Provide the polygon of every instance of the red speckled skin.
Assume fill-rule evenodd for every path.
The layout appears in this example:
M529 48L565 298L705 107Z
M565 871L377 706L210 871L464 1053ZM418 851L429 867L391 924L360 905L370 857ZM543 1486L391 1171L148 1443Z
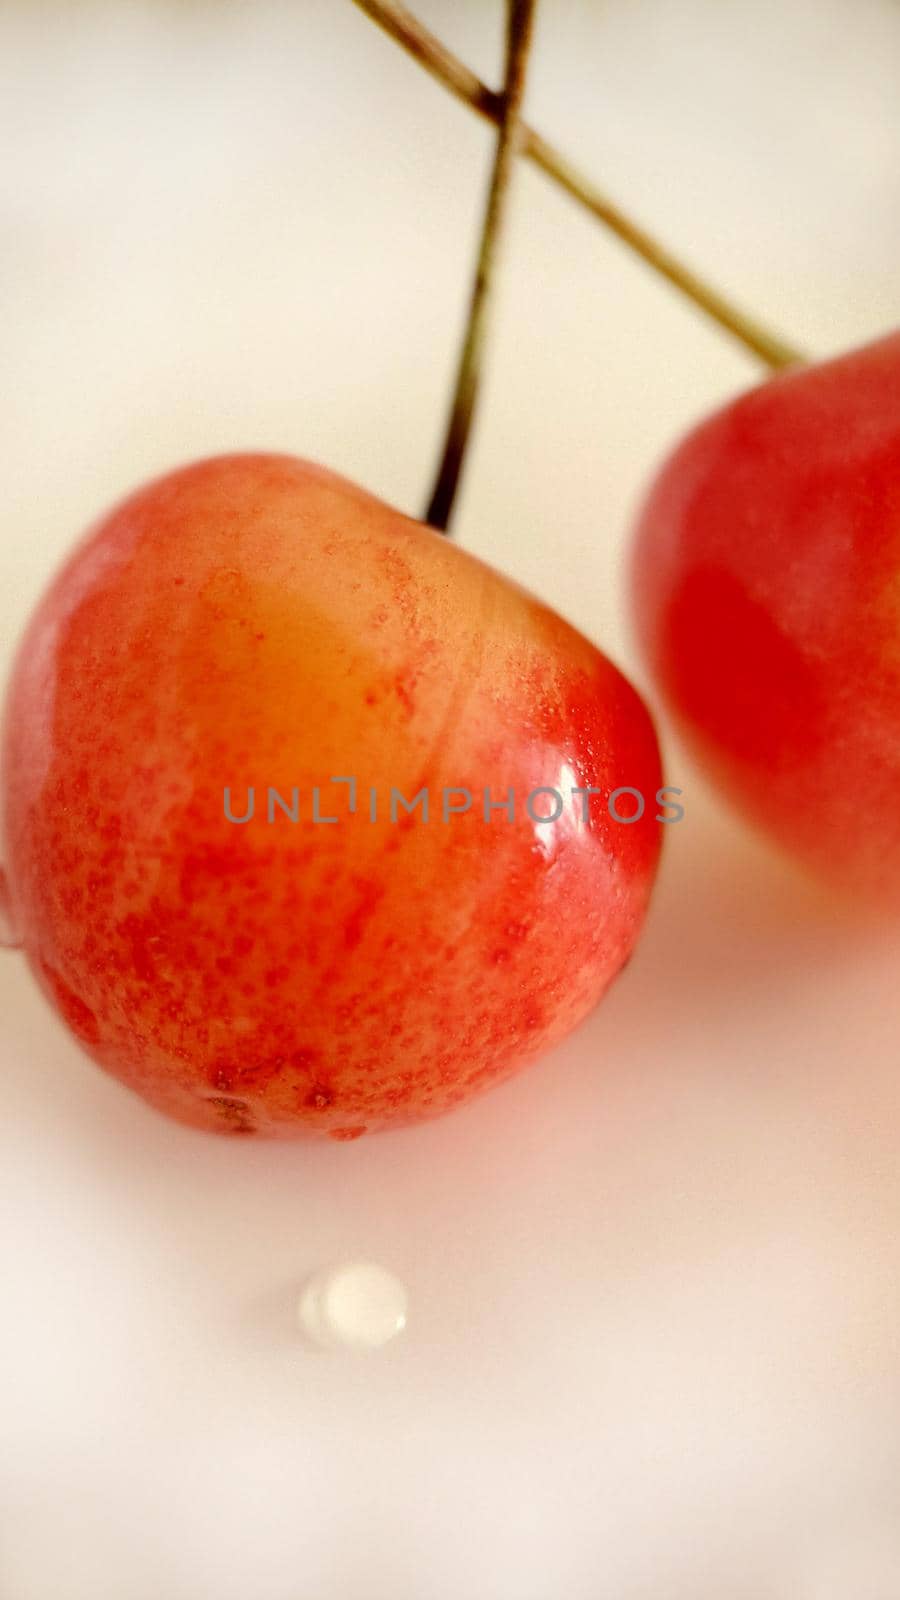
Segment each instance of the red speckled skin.
M21 646L7 700L3 748L4 853L13 905L30 962L63 1017L96 1061L162 1110L187 1123L221 1132L344 1138L434 1115L472 1096L566 1034L593 1007L634 947L660 848L658 746L638 696L603 656L547 608L443 539L330 473L287 457L255 455L204 461L150 484L112 512L79 546L40 605ZM648 799L642 822L618 825L595 800L585 827L574 802L557 825L535 826L523 802L537 785L557 785L638 787ZM517 820L476 810L441 822L443 786L517 793ZM391 786L410 799L427 784L432 814L388 817ZM268 785L286 798L299 788L300 822L265 816ZM238 817L255 785L257 813L244 825L226 820L223 786ZM332 774L358 777L357 814ZM338 823L312 823L312 786L321 786L320 811ZM381 815L369 821L369 788L376 788Z
M835 361L785 374L737 400L692 432L664 465L639 518L632 582L639 632L658 683L698 754L744 810L820 873L862 894L900 902L900 334Z

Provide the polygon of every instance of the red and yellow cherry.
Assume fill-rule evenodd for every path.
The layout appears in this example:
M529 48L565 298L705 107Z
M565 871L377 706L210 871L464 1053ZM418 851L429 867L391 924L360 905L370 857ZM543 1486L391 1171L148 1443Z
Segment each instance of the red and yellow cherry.
M860 893L900 900L900 333L837 360L788 372L738 399L693 431L662 467L640 515L633 564L633 588L640 637L666 701L701 759L745 812L818 871Z
M56 1008L96 1061L160 1109L189 1124L222 1132L345 1138L438 1114L505 1076L567 1033L594 1006L635 945L660 850L658 745L639 696L601 653L545 606L436 534L332 474L289 457L245 454L198 463L144 487L87 534L38 607L21 645L7 697L3 738L3 851L13 915L30 963ZM618 822L604 800L620 785L647 799L639 821ZM638 798L618 798L616 815L637 814Z

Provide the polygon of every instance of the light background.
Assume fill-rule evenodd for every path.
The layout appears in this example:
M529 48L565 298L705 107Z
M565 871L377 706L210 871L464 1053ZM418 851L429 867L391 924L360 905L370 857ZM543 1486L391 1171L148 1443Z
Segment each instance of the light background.
M237 1147L169 1126L88 1064L44 1006L17 956L0 959L3 1257L0 1594L20 1600L726 1600L896 1600L900 1592L898 936L857 924L731 823L667 736L669 777L688 791L639 954L598 1014L550 1060L446 1122L349 1146ZM423 504L443 421L490 152L490 135L343 0L183 4L0 5L0 676L40 588L82 526L140 479L199 454L241 447L282 448L326 461L409 511ZM826 354L878 333L898 318L900 5L877 0L543 0L527 113L653 229L811 352ZM461 542L536 590L635 672L620 578L628 524L649 469L689 420L759 376L752 362L530 169L519 174L486 391L457 524ZM345 1254L374 1256L408 1281L413 1311L406 1339L372 1358L309 1353L293 1334L291 1306L307 1272ZM416 0L419 14L489 78L500 59L500 0Z

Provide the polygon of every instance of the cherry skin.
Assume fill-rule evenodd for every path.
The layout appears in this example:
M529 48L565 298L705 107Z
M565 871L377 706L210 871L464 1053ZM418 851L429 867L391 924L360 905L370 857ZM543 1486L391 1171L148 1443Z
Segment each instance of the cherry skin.
M694 430L663 465L640 515L633 560L633 589L639 636L662 693L698 756L745 812L819 873L859 894L900 902L900 334L838 359L789 372L739 398Z
M285 456L243 455L200 462L144 487L87 534L40 604L21 645L8 694L3 735L3 845L13 917L32 968L62 1017L97 1062L166 1113L198 1127L224 1132L343 1138L432 1116L469 1098L561 1038L592 1009L635 946L660 850L658 745L638 695L603 655L545 606L439 536L331 473ZM647 798L640 821L616 823L604 798L626 784ZM557 788L567 804L556 822L534 820L558 808L538 787ZM390 791L411 802L424 787L429 799L408 813ZM515 809L483 812L484 791ZM570 789L592 785L604 795L570 800ZM636 797L615 802L620 815L639 810Z

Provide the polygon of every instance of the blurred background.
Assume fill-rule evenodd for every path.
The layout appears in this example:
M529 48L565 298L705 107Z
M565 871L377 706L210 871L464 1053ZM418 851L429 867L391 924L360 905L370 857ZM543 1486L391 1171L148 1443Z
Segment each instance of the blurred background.
M348 1146L236 1147L166 1124L85 1061L43 1004L18 957L0 951L3 1267L0 1595L26 1600L459 1600L896 1600L900 1592L900 1179L898 934L854 919L732 823L663 727L669 779L687 791L687 821L672 831L649 926L629 971L581 1032L530 1072L445 1122ZM346 0L1 1L0 22L0 684L27 611L78 532L136 482L198 455L239 448L284 449L321 460L414 514L425 504L449 398L491 153L491 130L434 84ZM898 321L900 5L894 0L542 0L526 113L624 206L740 302L815 356L868 340ZM458 539L558 607L638 678L621 581L629 524L652 466L693 418L764 375L758 365L529 167L519 171L482 404L457 517ZM291 1309L306 1274L343 1255L375 1257L409 1283L411 1326L399 1344L369 1359L309 1353L294 1334ZM413 0L416 13L491 83L502 60L502 0Z

